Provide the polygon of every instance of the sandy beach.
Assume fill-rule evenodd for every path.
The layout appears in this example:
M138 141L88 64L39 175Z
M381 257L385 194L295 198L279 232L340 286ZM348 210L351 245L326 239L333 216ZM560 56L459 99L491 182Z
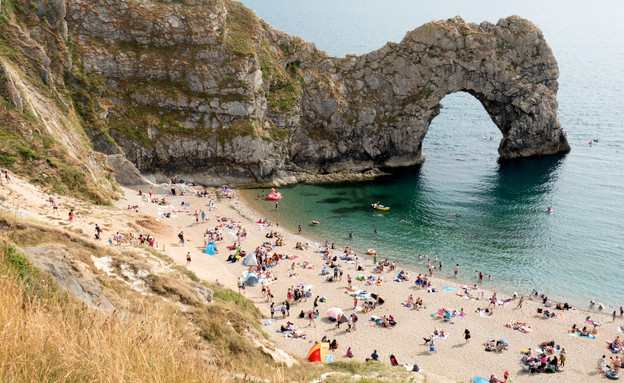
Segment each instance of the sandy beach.
M393 272L374 273L372 258L357 254L364 271L357 271L355 264L340 260L344 243L329 251L331 257L337 256L344 273L342 281L328 282L321 272L324 262L322 254L313 246L306 250L295 249L296 242L314 243L309 239L281 228L256 223L263 218L233 193L231 199L222 196L218 190L210 189L208 197L174 196L163 187L154 189L153 198L166 198L170 205L160 206L141 196L135 190L125 189L125 197L116 202L116 209L81 205L67 198L59 199L59 216L53 215L45 194L30 185L21 183L17 181L11 188L19 194L21 215L66 226L68 206L75 206L79 218L69 225L91 237L96 222L104 229L104 240L118 230L127 238L130 232L138 233L134 224L139 220L150 221L157 248L170 256L177 264L187 266L186 255L190 251L192 260L188 268L201 278L213 283L217 281L237 291L237 278L249 268L240 262L226 262L228 255L234 253L226 248L236 241L236 228L221 227L233 221L243 226L248 234L241 242L242 249L249 253L264 242L276 240L264 237L268 232L275 231L283 235L284 245L273 249L277 253L297 257L291 260L284 259L269 271L275 279L270 287L277 308L286 300L288 288L312 284L312 299L291 305L290 316L283 320L281 313L275 313L277 320L262 327L279 347L304 359L311 346L324 336L339 343L338 349L330 352L336 360L346 360L346 349L350 346L357 361L364 361L376 349L382 363L390 364L389 357L393 353L400 364L412 364L416 361L423 370L457 381L469 381L474 376L490 377L491 373L502 379L504 372L508 371L514 382L589 382L607 378L597 373L596 360L605 353L608 359L612 354L606 348L607 342L619 335L618 329L624 320L618 316L614 323L610 314L577 309L561 310L548 309L556 313L558 317L548 319L536 315L537 308L545 309L541 302L527 301L518 309L518 299L494 308L492 317L485 317L474 311L487 308L492 292L479 289L469 291L486 299L469 300L457 295L463 283L434 277L430 279L437 292L429 292L413 284L417 275L426 270L407 270L399 264ZM519 356L523 348L537 350L539 343L552 340L566 350L567 358L563 372L550 374L530 374L523 371ZM354 311L354 298L347 294L347 275L353 278L353 285L382 297L386 301L370 313L361 312L362 300ZM327 318L326 312L333 307L341 308L346 316L355 312L359 318L356 331L347 332L347 323L338 327ZM579 328L586 326L586 317L591 315L593 320L601 322L596 339L571 336L568 331L574 323ZM207 230L218 226L225 239L217 244L218 253L214 256L204 254L203 237ZM256 303L267 321L270 317L269 302L261 293L261 284L245 289L245 295ZM316 327L311 327L309 319L299 317L299 312L312 310L315 296L326 297L326 302L319 302L320 318L316 320ZM276 330L287 320L305 334L306 338L288 338ZM442 308L465 311L466 317L444 321L431 315ZM489 340L505 339L509 344L508 350L500 352L486 352L483 344ZM436 353L430 352L423 339L428 338L436 328L448 333L447 339L436 339ZM393 315L397 322L395 326L385 328L370 320L372 316ZM526 334L504 326L512 320L526 322L532 331ZM423 300L424 307L418 311L403 306L410 294ZM380 286L355 279L357 275L381 277L384 281ZM195 223L194 210L205 210L208 222ZM410 281L396 282L392 280L402 270L409 271ZM184 230L185 246L179 245L177 235ZM469 329L472 336L468 344L464 339L464 329ZM210 200L217 206L214 210L207 209ZM300 267L307 260L314 268ZM217 222L217 217L226 217L225 221ZM167 212L172 213L168 219L162 216ZM499 294L497 298L513 298ZM138 211L127 206L138 206ZM295 263L295 270L288 269ZM131 246L126 242L120 246Z
M235 242L236 238L232 230L223 230L224 241L218 245L219 253L215 256L204 255L197 247L203 247L203 234L207 228L214 228L216 216L226 217L242 223L247 231L247 238L242 241L242 249L249 253L262 243L275 240L264 237L269 231L277 231L284 237L285 245L274 249L277 253L297 256L292 260L281 260L277 266L270 269L272 276L277 278L270 286L277 309L286 298L288 289L304 283L313 285L311 299L290 306L290 316L283 320L281 313L275 313L277 320L265 326L265 330L280 347L305 359L312 344L325 336L330 340L337 339L338 349L331 352L337 360L346 360L346 348L351 347L356 360L364 361L376 349L383 363L389 363L389 354L394 354L400 364L412 364L415 360L425 370L459 381L468 381L475 375L487 377L495 373L500 379L507 370L515 382L586 382L605 378L597 373L596 362L601 355L610 353L606 348L606 341L614 339L623 320L618 317L614 323L608 314L575 309L569 310L549 310L558 314L556 318L546 319L536 314L538 308L548 309L539 302L526 300L521 308L517 308L518 300L513 300L504 306L496 306L492 317L485 317L474 311L487 308L492 291L470 290L476 296L482 293L486 300L469 300L457 295L463 283L432 277L431 281L437 292L428 293L426 289L417 288L414 282L416 276L426 270L409 270L410 281L396 282L392 279L404 268L399 264L394 272L373 273L373 261L368 257L357 254L364 271L356 271L355 264L340 260L342 249L329 250L331 257L336 256L344 274L341 282L326 282L327 276L320 274L323 267L323 256L313 245L307 250L295 249L296 242L314 242L280 227L257 224L263 217L249 207L233 193L233 199L222 198L214 201L217 208L209 213L210 222L194 225L192 216L182 214L173 220L175 228L183 228L191 240L194 257L190 269L202 278L213 282L217 279L235 289L238 276L249 268L239 263L224 262L231 252L225 247ZM565 349L568 355L563 373L531 375L523 371L519 356L522 349L537 349L540 343L551 340ZM355 312L353 297L347 294L347 275L351 275L354 286L377 294L385 300L384 304L369 313L361 313L362 300ZM341 308L346 315L356 312L359 319L356 331L347 332L347 323L338 327L327 318L326 312L333 307ZM586 317L591 315L592 319L602 323L596 339L569 336L568 331L574 323L581 328L586 325ZM269 301L261 295L261 284L246 288L246 296L256 302L266 319L270 318ZM319 303L320 318L316 320L316 327L311 327L308 318L300 319L298 315L302 310L306 313L313 308L315 296L326 297L328 301ZM454 318L448 323L430 315L443 308L459 311L462 307L467 314L464 318ZM286 337L277 331L286 319L307 335L305 339ZM449 338L436 340L436 353L431 353L423 341L437 328L449 333ZM483 343L492 340L506 339L509 343L509 349L501 352L486 352ZM398 325L388 328L379 326L369 319L373 316L394 315ZM181 198L192 202L189 210L204 208L211 198L173 197L173 207ZM426 308L413 310L403 306L410 294L416 299L420 296ZM532 331L527 334L504 326L512 320L526 322ZM380 276L386 281L380 285L368 285L354 277L359 274L366 276ZM185 264L184 249L170 247L168 253L180 264ZM464 329L469 329L472 336L468 344L464 339ZM315 268L304 268L300 266L305 261L310 262ZM498 294L498 298L513 298ZM294 262L296 269L289 270Z

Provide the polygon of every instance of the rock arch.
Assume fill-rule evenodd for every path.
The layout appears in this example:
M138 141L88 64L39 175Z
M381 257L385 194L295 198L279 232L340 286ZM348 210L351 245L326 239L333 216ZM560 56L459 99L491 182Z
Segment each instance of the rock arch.
M298 165L331 172L341 168L341 164L354 170L359 167L409 165L423 162L421 146L430 124L441 108L440 102L446 95L457 92L467 92L479 100L503 136L498 149L501 158L505 159L552 154L570 150L557 116L558 67L555 59L540 30L528 21L516 16L502 19L495 25L484 21L479 25L465 23L460 17L426 24L408 33L399 44L390 43L378 50L362 56L327 60L319 77L330 78L324 89L316 80L308 81L302 104L302 124L304 133L296 137L292 160Z

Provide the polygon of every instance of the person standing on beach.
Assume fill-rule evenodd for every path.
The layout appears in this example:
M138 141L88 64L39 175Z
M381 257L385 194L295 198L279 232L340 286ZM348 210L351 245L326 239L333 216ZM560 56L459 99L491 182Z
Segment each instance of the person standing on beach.
M71 209L68 215L69 217L69 221L72 222L74 218L74 214L73 209Z
M464 333L464 337L467 344L468 343L470 338L471 338L471 335L469 330L467 329L465 329Z
M300 235L302 231L301 225L298 225L298 231Z
M347 276L348 289L351 289L352 285L352 279L349 273Z
M189 266L191 263L191 256L190 252L187 252L186 258L187 262L187 266Z
M522 308L522 305L524 301L524 297L522 296L521 295L519 302L517 306L517 308Z
M244 295L245 293L245 284L241 276L240 278L239 276L238 280L238 284L239 294L242 292ZM270 316L273 317L273 316L274 315Z
M457 263L456 266L454 268L454 275L457 279L459 270L459 266Z
M185 244L184 238L184 234L182 230L178 235L179 241L179 245L182 247L184 247L184 242Z
M151 199L152 195L152 189L150 186L149 191L149 196Z

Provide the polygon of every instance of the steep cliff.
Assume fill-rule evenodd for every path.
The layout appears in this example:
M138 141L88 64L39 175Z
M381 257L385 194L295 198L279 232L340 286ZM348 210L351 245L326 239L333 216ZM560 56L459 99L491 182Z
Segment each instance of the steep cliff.
M105 155L92 151L92 146L82 126L82 121L74 112L71 95L65 84L72 62L65 42L62 37L62 22L55 26L50 24L44 15L41 19L33 12L39 8L34 2L23 8L15 2L4 0L0 4L0 167L29 177L32 182L47 188L51 192L77 196L93 202L108 203L116 188L110 181L110 169L105 164Z
M498 151L503 159L548 154L570 150L557 117L558 68L551 51L540 32L532 23L515 16L493 23L467 24L460 17L426 24L407 34L401 43L390 43L378 50L358 57L332 58L311 44L274 29L240 4L226 0L156 0L146 1L70 0L38 0L21 6L25 12L34 12L57 32L57 39L68 43L73 65L66 66L66 85L96 150L109 154L123 154L142 172L161 180L175 174L207 184L259 184L293 182L323 174L342 172L356 173L380 167L412 165L423 162L421 145L433 118L439 113L443 96L456 92L467 92L478 98L503 135Z

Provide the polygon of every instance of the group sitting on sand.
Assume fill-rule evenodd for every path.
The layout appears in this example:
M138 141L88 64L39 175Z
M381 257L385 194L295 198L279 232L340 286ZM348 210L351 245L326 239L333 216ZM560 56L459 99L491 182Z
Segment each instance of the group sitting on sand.
M530 348L522 355L521 360L524 370L533 373L549 373L562 372L565 364L566 356L565 349L555 346L553 341L548 342L543 342L540 346L540 351L537 356L533 356ZM559 358L553 354L558 351L559 353ZM548 355L554 355L551 357Z

